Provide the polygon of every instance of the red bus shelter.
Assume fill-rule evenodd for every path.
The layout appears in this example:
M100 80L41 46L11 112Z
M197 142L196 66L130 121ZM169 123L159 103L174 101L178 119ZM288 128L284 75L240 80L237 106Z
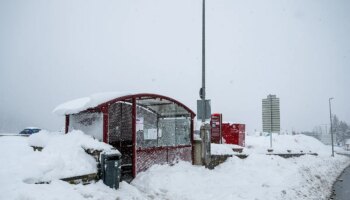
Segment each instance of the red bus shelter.
M186 106L178 101L172 98L156 94L145 93L135 94L106 93L78 99L68 102L57 107L54 112L58 114L63 114L66 116L65 125L65 132L73 130L81 130L86 134L91 135L97 139L112 145L122 153L122 161L121 166L122 180L130 180L135 177L138 173L145 170L154 164L174 163L178 160L192 161L193 155L193 119L196 114Z

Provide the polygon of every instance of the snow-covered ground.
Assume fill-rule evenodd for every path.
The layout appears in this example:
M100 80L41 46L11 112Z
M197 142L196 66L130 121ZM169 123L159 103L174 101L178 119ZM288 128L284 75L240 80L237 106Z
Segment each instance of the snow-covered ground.
M110 189L101 182L85 185L71 185L58 179L64 177L96 172L96 161L81 148L96 148L110 151L110 146L99 142L78 131L66 135L44 132L28 137L14 137L8 136L0 137L0 149L2 153L0 157L0 199L24 199L28 200L55 199L163 199L201 199L250 199L254 200L261 199L326 199L331 189L333 181L350 162L348 157L338 155L330 157L330 147L323 145L315 139L304 135L290 136L283 135L274 137L273 145L275 153L284 153L288 150L296 153L301 151L318 153L319 157L310 155L286 159L276 156L265 156L266 150L269 146L269 138L248 136L246 140L246 147L243 152L250 155L247 159L241 159L234 157L230 158L224 163L212 170L207 169L201 166L194 166L186 162L181 162L173 166L163 165L155 165L145 172L141 173L129 184L122 182L118 190ZM231 146L214 146L212 150L220 153L231 152ZM36 145L45 146L42 152L34 152L30 145ZM33 184L37 181L51 181L51 184Z

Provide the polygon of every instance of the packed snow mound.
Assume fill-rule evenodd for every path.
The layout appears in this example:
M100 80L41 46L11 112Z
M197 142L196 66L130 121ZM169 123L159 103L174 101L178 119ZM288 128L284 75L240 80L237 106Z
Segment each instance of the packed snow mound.
M304 200L315 199L326 200L331 190L332 185L339 173L350 163L348 158L342 156L322 158L308 155L298 158L285 159L278 156L270 156L253 154L245 159L240 159L234 156L214 169L210 170L201 166L194 166L187 162L180 162L174 166L162 165L155 165L145 172L138 174L131 184L139 190L146 194L151 199L191 200L234 199L260 199L279 200L283 199L290 200L300 199Z
M41 131L35 134L32 134L28 139L28 144L31 146L45 147L45 149L50 148L55 148L61 145L64 146L80 147L86 150L88 149L92 149L101 151L108 152L112 151L116 153L120 153L118 151L114 149L111 145L101 142L96 139L92 138L92 136L84 134L82 131L78 130L74 130L66 134L55 132Z
M30 146L41 147L45 147L49 141L55 138L57 138L64 135L62 134L64 133L56 132L49 132L45 130L42 130L38 132L38 133L30 135L28 138L28 143Z
M304 135L279 135L275 134L277 135L273 135L273 140L272 145L273 153L316 153L320 155L330 155L331 151L330 146L325 145L318 140L312 137ZM260 154L264 154L268 153L267 151L270 147L270 136L246 136L246 142L245 140L246 145L243 149L243 153L248 154L253 154L255 153ZM226 154L228 155L237 153L232 151L233 148L241 148L237 145L227 144L211 144L211 153L214 155L221 155Z
M78 113L89 108L92 108L97 106L103 103L114 99L117 98L129 95L131 95L131 93L121 92L108 92L104 93L99 93L88 96L90 97L85 97L69 101L58 106L53 110L54 113L60 115L64 115Z
M238 145L228 144L216 144L212 143L211 146L211 154L214 155L230 155L235 154L238 152L234 152L233 149L240 149L240 148L244 149L244 148Z
M286 153L289 151L292 153L317 153L320 155L330 155L331 150L329 146L325 145L315 138L308 136L300 134L301 135L278 135L273 134L272 138L272 145L273 153ZM270 136L246 136L246 147L245 151L248 153L267 153L267 149L270 148Z
M4 153L0 157L0 162L4 164L0 166L0 184L1 190L0 195L0 199L31 199L35 200L60 199L114 199L117 195L115 190L111 189L100 182L88 186L78 185L71 185L58 179L93 173L97 173L97 162L92 156L87 154L84 149L94 149L109 152L120 153L109 145L98 141L80 131L73 131L67 134L58 133L52 132L42 131L27 137L0 137L0 151ZM41 152L33 150L32 146L39 146L44 147ZM34 184L39 182L50 182L50 184ZM122 188L128 188L126 185Z
M66 134L55 133L44 131L39 132L39 133L31 135L28 139L28 146L35 146L44 147L41 152L28 152L28 156L26 160L24 160L26 166L28 166L28 174L24 174L24 178L26 182L30 182L47 181L91 173L95 173L97 171L96 164L97 166L96 160L84 151L88 149L91 149L109 152L113 151L119 153L116 149L115 151L112 146L98 141L90 136L86 135L81 131L73 131Z
M71 185L57 179L66 177L96 172L96 161L83 150L82 146L98 147L101 145L107 148L106 144L97 144L95 139L85 135L80 131L74 131L68 134L64 134L44 132L28 137L0 137L0 151L4 152L0 158L1 163L0 168L0 199L19 199L52 200L69 199L80 200L87 199L96 200L100 199L113 200L118 199L122 200L137 199L160 199L178 200L189 199L194 200L229 199L262 199L277 200L284 199L289 200L300 199L304 200L315 199L326 200L331 190L332 184L343 169L350 164L348 157L337 155L331 158L329 153L325 156L312 156L308 155L295 158L286 159L278 156L270 156L264 155L269 143L265 144L265 140L253 137L250 141L255 140L256 144L249 143L256 153L252 153L245 159L240 159L234 156L211 171L203 166L194 166L187 162L180 162L172 166L166 165L155 165L148 170L139 174L130 185L122 181L119 189L115 190L104 185L101 181L87 185ZM276 141L294 138L294 145L299 144L299 148L304 146L303 142L297 140L305 136L293 136L291 137L276 137ZM42 152L34 152L30 145L41 144L45 146ZM50 184L32 184L39 181L51 181ZM310 143L313 150L319 145ZM259 154L259 148L263 149L264 154Z

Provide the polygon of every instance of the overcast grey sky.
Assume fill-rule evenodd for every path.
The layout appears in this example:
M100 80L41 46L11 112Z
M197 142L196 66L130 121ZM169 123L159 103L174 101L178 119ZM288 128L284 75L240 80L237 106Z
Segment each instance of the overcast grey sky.
M51 112L57 105L66 101L99 92L114 91L135 91L157 93L178 99L196 111L196 102L201 82L201 0L74 0L0 0L0 131L17 131L27 126L37 126L52 130L63 128L64 120L62 116L56 116ZM281 100L281 127L285 130L312 130L314 126L329 123L328 98L334 96L333 111L342 120L350 122L350 92L348 88L350 84L350 1L340 0L207 0L207 97L212 100L212 112L222 112L225 121L246 123L248 131L261 130L261 99L270 94L276 94Z

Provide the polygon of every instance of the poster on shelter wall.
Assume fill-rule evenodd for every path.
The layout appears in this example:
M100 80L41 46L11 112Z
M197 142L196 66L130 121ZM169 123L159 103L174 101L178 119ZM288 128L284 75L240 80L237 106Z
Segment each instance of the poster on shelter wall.
M144 129L144 118L142 117L137 117L136 120L136 131L143 131Z
M144 133L144 140L156 140L157 138L157 129L146 129Z

